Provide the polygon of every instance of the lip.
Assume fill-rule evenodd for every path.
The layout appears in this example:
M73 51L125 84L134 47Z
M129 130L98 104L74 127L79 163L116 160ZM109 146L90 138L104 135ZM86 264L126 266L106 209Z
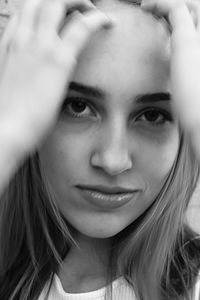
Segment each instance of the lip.
M95 186L77 186L78 189L82 197L88 202L96 207L103 209L113 209L118 208L127 204L133 199L138 191L138 190L129 189L120 187Z
M116 186L111 187L100 185L78 185L77 187L81 189L91 190L101 192L106 194L110 194L125 193L132 193L136 191L137 190L135 190L131 188L117 187L118 186L114 187Z

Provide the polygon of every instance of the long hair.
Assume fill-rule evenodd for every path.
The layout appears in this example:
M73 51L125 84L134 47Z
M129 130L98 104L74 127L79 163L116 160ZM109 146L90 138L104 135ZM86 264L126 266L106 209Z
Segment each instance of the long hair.
M127 281L133 288L139 300L176 299L187 299L196 279L197 273L200 267L199 242L195 233L190 229L185 220L186 211L191 197L196 186L199 174L199 165L192 150L189 139L182 135L178 154L167 180L152 205L133 223L113 238L111 253L112 276L118 273L124 276ZM40 168L39 157L36 153L24 163L17 173L5 192L0 202L0 299L7 300L37 300L46 283L51 284L54 274L58 269L63 259L67 254L74 240L69 225L57 208L55 196Z
M39 158L37 153L30 157L19 170L5 192L0 202L0 299L9 300L33 300L37 299L45 284L55 273L63 258L70 249L73 239L70 233L70 230L64 221L55 203L55 198L51 189L44 184L45 178L42 178L39 162Z
M189 138L186 134L181 137L178 155L166 181L159 194L148 210L125 230L116 237L113 246L113 254L120 273L124 275L126 279L133 288L138 298L143 300L152 299L157 300L164 299L175 300L191 299L193 289L200 267L200 236L191 229L186 220L186 213L189 202L197 184L199 173L199 164L194 154Z

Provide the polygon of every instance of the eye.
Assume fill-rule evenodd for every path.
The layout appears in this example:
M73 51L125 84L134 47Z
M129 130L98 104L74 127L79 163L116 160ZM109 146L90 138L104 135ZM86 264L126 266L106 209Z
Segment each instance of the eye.
M154 126L160 126L165 124L166 122L171 121L172 121L172 116L166 111L160 109L154 108L150 108L142 113L137 120L147 122Z
M86 118L91 116L95 116L95 113L93 109L86 99L84 99L80 97L74 97L72 98L67 98L67 100L64 104L62 109L62 113L65 114L67 114L74 118Z

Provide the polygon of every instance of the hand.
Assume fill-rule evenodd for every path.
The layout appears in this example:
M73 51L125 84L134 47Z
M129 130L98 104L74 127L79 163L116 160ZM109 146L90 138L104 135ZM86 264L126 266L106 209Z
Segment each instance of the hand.
M110 26L111 20L93 6L89 0L28 0L20 14L14 16L9 24L1 41L0 50L0 133L3 129L9 136L10 130L17 141L26 152L32 151L49 131L56 122L64 96L67 92L68 86L79 55L89 39L95 32L104 26ZM77 8L76 12L71 14L66 21L66 14L73 8Z
M142 8L146 11L151 12L159 16L165 17L171 30L171 69L172 91L173 102L174 110L178 116L181 124L185 131L189 133L193 146L198 158L200 159L200 0L142 0Z

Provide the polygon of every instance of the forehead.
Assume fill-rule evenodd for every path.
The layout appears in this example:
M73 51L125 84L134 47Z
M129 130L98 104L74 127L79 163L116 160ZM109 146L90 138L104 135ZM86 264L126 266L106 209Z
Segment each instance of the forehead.
M150 79L150 83L154 81L158 85L162 85L162 81L165 81L169 74L169 35L166 27L164 21L156 19L151 15L146 13L141 10L140 6L124 4L124 0L107 0L103 1L99 1L98 5L99 9L103 11L110 17L115 19L115 26L109 30L103 30L99 32L93 37L80 57L77 69L75 73L75 78L79 81L84 81L85 83L97 85L97 80L99 84L107 85L105 83L110 83L113 76L114 76L116 86L117 81L121 87L124 80L126 84L130 81L135 84L140 83L141 87L141 80Z

